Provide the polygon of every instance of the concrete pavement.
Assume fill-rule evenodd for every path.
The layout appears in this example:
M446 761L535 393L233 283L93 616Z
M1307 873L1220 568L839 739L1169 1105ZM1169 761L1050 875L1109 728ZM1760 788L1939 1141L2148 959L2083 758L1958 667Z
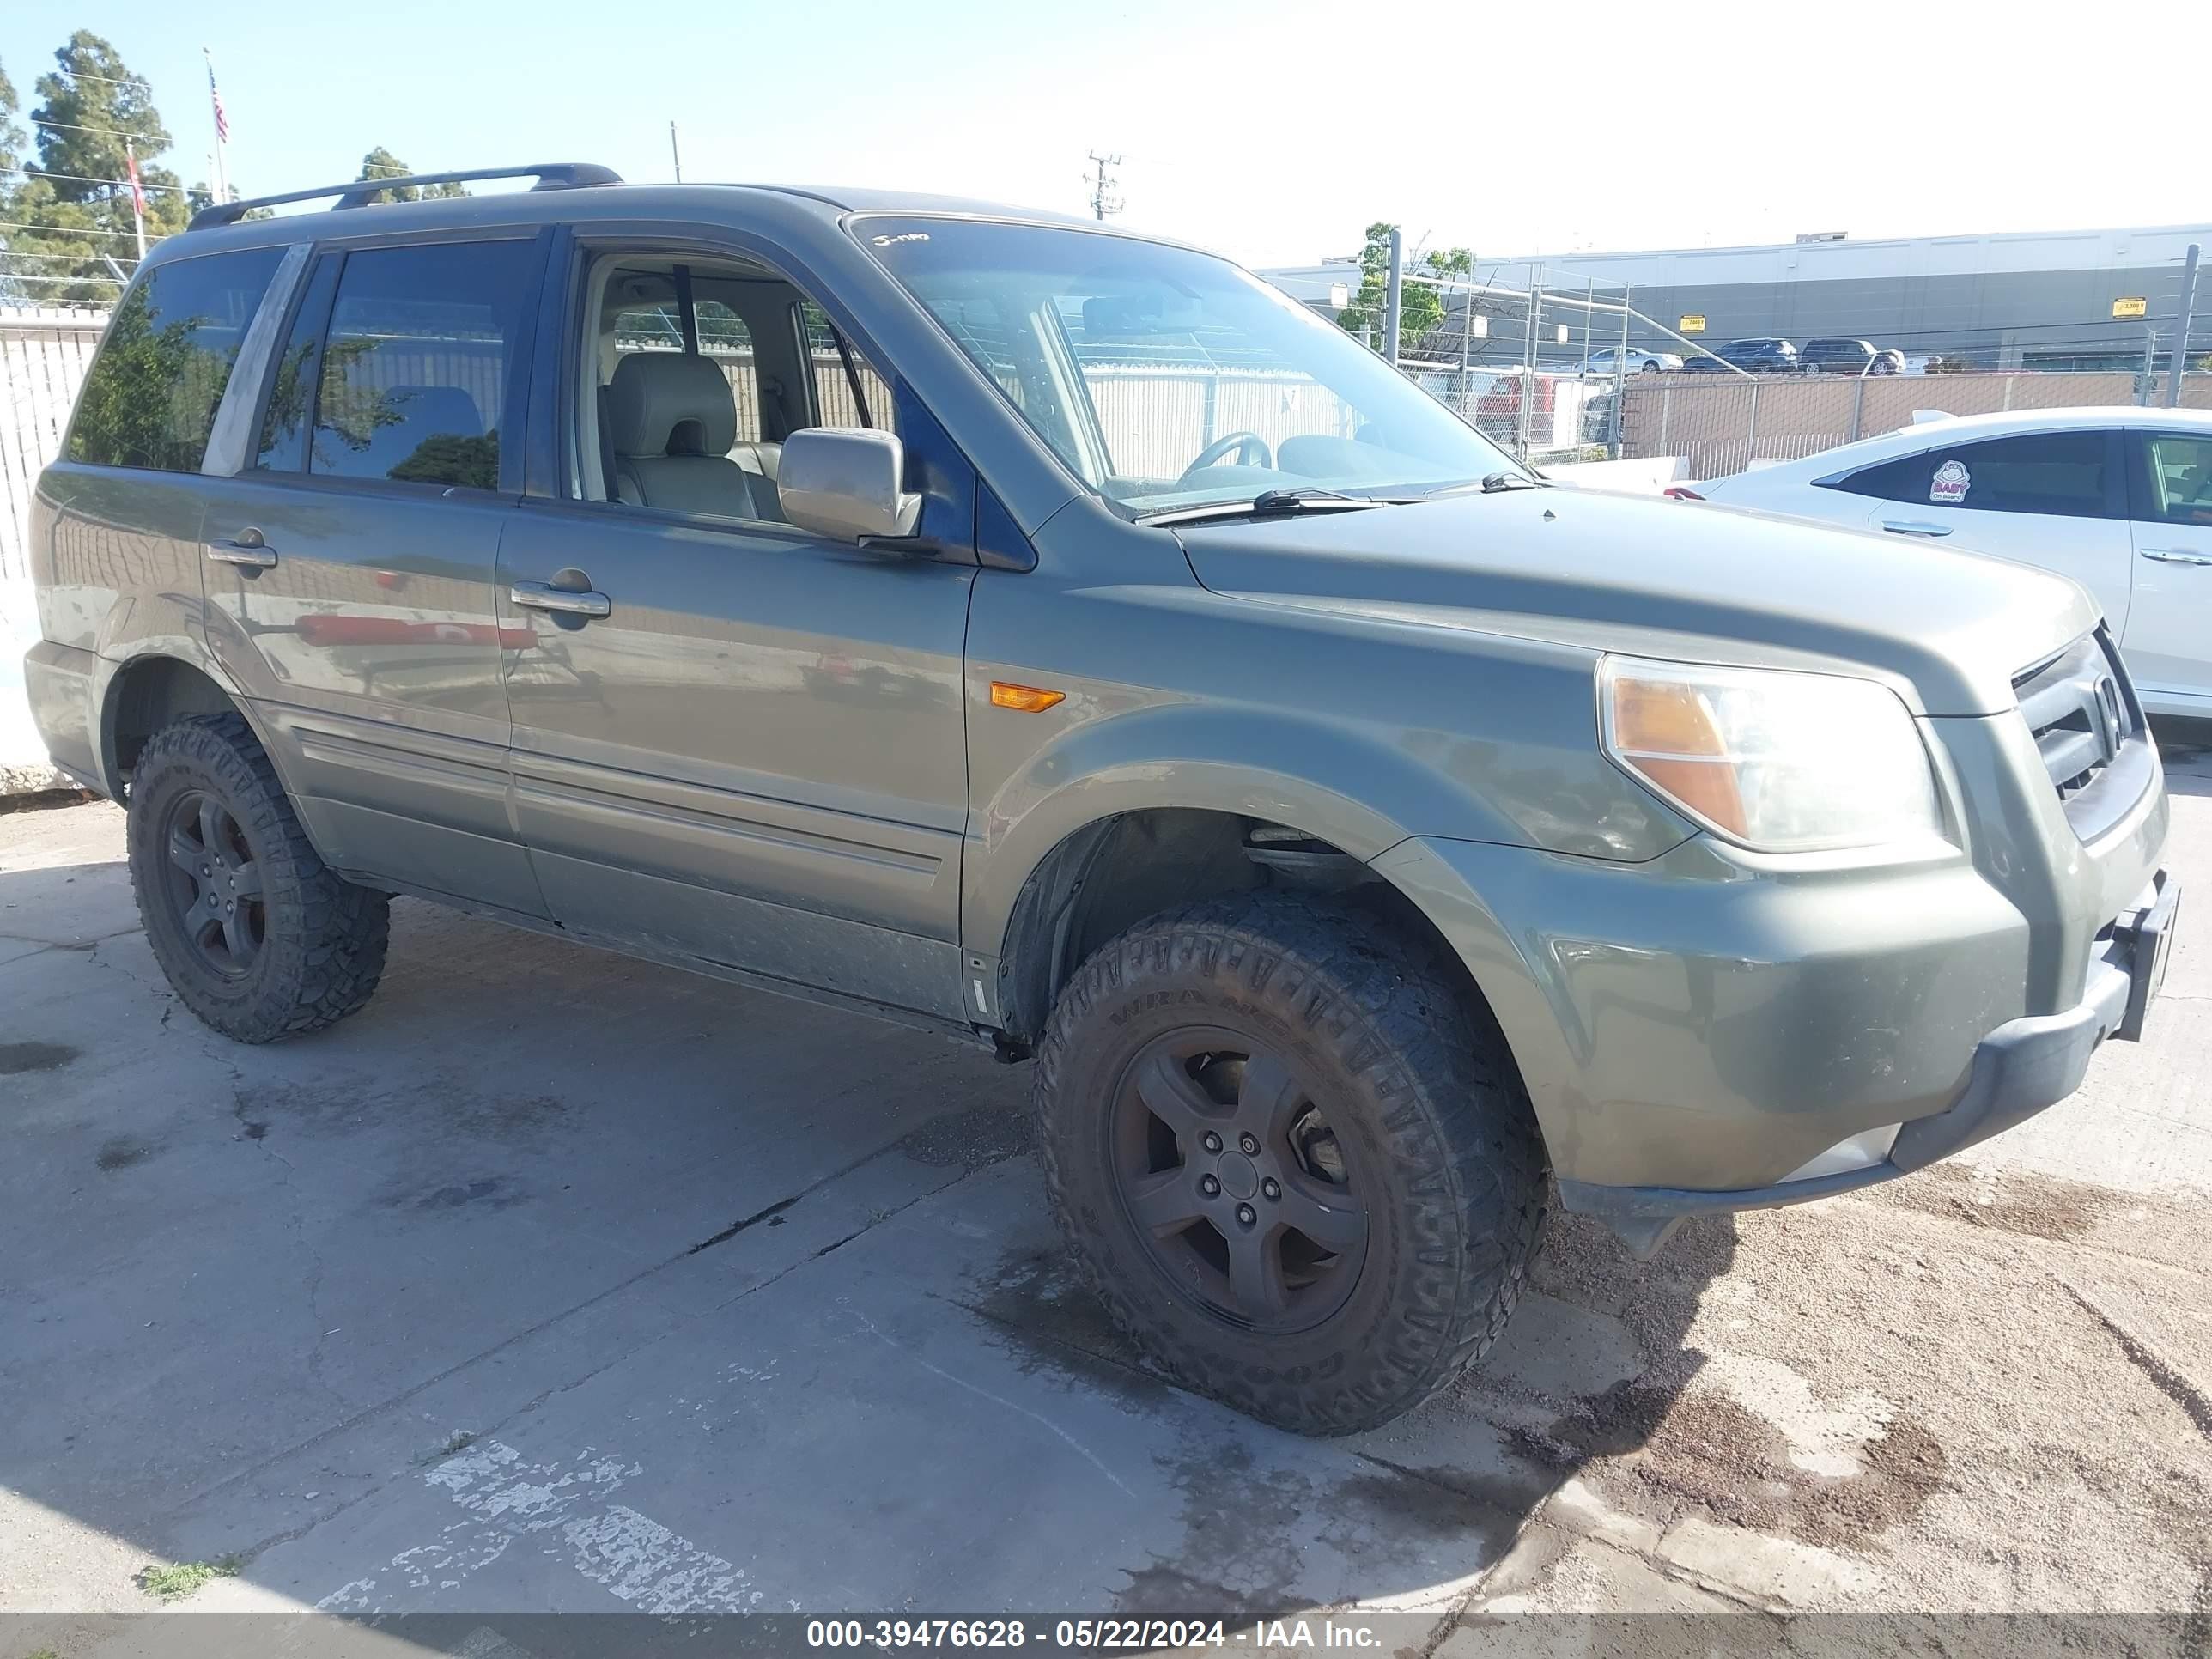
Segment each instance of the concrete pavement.
M1357 1603L1418 1611L1432 1641L1480 1644L1455 1619L1488 1610L1933 1607L2212 1609L2212 1358L2204 1202L2212 1187L2212 939L2185 931L2149 1042L2103 1055L2084 1094L1965 1159L1853 1200L1690 1228L1647 1267L1582 1223L1562 1224L1508 1339L1480 1376L1386 1431L1334 1443L1285 1437L1163 1383L1121 1346L1060 1256L1026 1149L1026 1073L942 1042L402 902L385 986L363 1015L311 1040L251 1050L212 1037L169 997L137 927L112 806L0 816L0 1610L94 1613L150 1607L133 1576L149 1562L240 1560L184 1605L373 1611L1133 1611L1244 1616ZM2176 867L2212 893L2212 757L2175 751Z

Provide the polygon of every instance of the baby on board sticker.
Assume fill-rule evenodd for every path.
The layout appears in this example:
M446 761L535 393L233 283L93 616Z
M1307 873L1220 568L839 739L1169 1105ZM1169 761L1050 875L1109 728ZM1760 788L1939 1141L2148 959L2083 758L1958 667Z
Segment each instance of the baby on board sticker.
M1971 486L1971 475L1966 465L1954 459L1943 463L1934 473L1931 482L1929 498L1932 503L1955 506L1964 503Z

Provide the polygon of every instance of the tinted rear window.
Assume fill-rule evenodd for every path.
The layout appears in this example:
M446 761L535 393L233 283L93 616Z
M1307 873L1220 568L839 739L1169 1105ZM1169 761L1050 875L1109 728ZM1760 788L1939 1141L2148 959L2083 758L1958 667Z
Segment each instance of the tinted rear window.
M149 270L117 307L80 397L65 453L71 461L191 473L200 468L215 416L248 325L286 250L280 246L173 260Z
M498 487L499 422L524 311L533 249L526 240L374 248L349 255L341 275L322 353L309 471L319 474L490 489Z
M1839 487L1858 494L1904 502L1978 510L2080 517L2109 517L2111 445L2103 431L2027 434L1945 447L1868 467L1839 482Z

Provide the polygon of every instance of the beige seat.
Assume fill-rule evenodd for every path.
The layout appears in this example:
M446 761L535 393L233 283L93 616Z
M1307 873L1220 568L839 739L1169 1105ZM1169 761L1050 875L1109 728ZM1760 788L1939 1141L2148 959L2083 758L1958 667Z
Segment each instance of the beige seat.
M720 368L704 356L656 351L630 354L621 361L606 390L605 407L617 499L635 505L724 517L781 521L770 462L752 454L750 468L731 458L736 441L736 408L731 388ZM745 446L752 451L774 446Z

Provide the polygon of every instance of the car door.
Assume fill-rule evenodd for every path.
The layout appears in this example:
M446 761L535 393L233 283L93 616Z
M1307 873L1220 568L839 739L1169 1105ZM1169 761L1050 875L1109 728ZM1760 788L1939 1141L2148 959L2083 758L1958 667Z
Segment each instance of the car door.
M2140 693L2193 712L2212 714L2212 432L2151 429L2130 432L2130 536L2134 552L2135 603L2121 636L2124 653Z
M304 821L325 858L349 873L529 916L544 911L508 812L502 650L529 637L502 641L492 588L500 532L520 497L520 455L500 436L520 429L544 245L536 232L324 250L303 285L234 475L209 481L204 530L209 646L240 686L277 755Z
M726 294L732 315L717 330L694 324L681 345L625 336L612 291L674 275L674 257L634 246L586 248L573 258L547 327L562 343L564 389L544 417L563 454L556 491L526 501L503 537L498 565L503 626L531 640L505 657L518 824L552 913L567 929L633 949L943 1018L962 1012L957 901L967 799L962 666L973 565L834 542L782 522L773 504L774 441L803 424L890 424L885 381L839 349L842 337L805 307L800 290L752 258L684 258L684 287ZM927 468L914 414L898 423L908 446L908 489ZM929 496L923 526L963 490L972 524L973 475Z
M1867 468L1839 483L1846 489L1877 498L1863 520L1871 530L2014 560L2072 577L2091 591L2118 635L2124 633L2130 612L2133 556L2125 512L2122 442L2117 429L2077 428L2022 432L1969 443L1942 445Z

